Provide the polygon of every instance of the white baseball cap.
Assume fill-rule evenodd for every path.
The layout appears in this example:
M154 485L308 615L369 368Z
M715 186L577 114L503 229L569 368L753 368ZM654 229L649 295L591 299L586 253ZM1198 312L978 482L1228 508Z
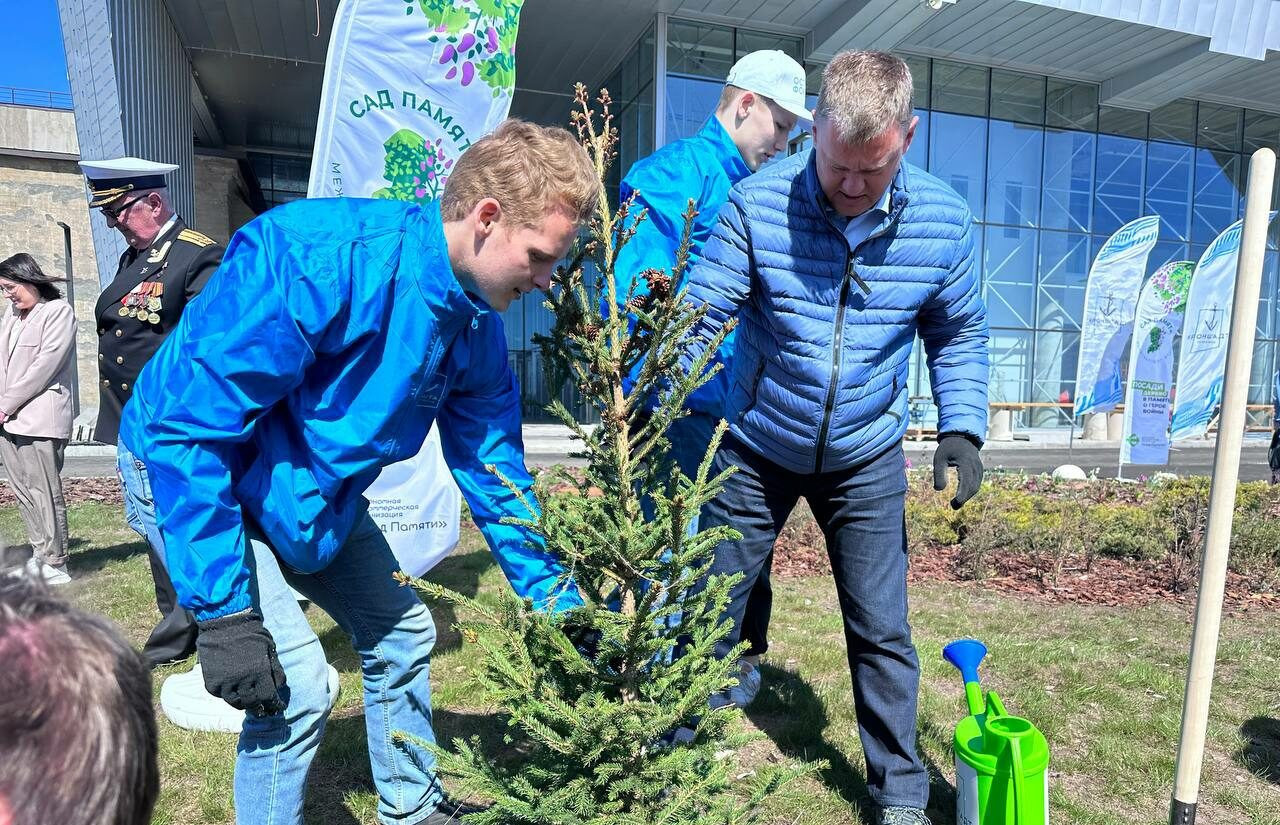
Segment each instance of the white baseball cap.
M730 85L765 96L786 111L805 121L810 121L812 117L805 100L806 79L803 67L794 59L780 50L758 50L745 55L733 65L725 82Z

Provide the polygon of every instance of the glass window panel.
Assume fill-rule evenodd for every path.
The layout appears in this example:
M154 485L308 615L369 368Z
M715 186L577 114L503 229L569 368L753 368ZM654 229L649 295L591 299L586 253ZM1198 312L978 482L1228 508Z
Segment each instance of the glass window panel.
M983 200L985 185L985 152L987 121L982 118L932 112L929 133L929 171L948 184L967 201L975 219L983 220Z
M1244 151L1250 154L1260 148L1266 147L1274 149L1280 147L1280 115L1246 110L1244 116Z
M1198 255L1191 255L1187 244L1168 240L1156 242L1149 254L1147 261L1147 271L1149 275L1165 264L1177 261L1190 261L1194 262L1198 260Z
M990 117L1034 124L1043 124L1045 99L1045 78L998 69L993 69L991 75L991 88Z
M1164 140L1183 143L1192 143L1194 138L1195 114L1195 105L1193 101L1179 100L1168 104L1151 112L1150 117L1150 139L1155 140Z
M1096 196L1094 201L1093 232L1108 236L1126 223L1142 215L1143 178L1147 144L1139 140L1121 137L1100 135L1098 139Z
M1276 251L1267 251L1264 256L1264 262L1256 334L1257 338L1271 338L1275 336L1276 330L1274 323L1274 308L1276 303L1277 265L1277 260L1280 256Z
M695 134L715 110L723 86L722 82L689 77L669 76L666 90L665 141L669 143Z
M1275 403L1273 386L1275 347L1275 342L1268 340L1256 340L1254 347L1254 355L1251 364L1250 388L1247 403L1271 405ZM1258 413L1249 412L1249 422L1261 424L1268 427L1272 426L1273 414L1271 410Z
M668 72L713 78L722 84L733 62L733 30L725 27L675 20L669 20L668 25Z
M803 39L792 36L744 30L739 28L737 32L735 61L752 52L759 50L777 50L782 51L790 56L798 62L803 59Z
M805 63L806 79L806 92L810 95L816 95L820 91L823 72L825 68L825 64Z
M982 116L986 114L988 72L986 68L940 60L933 60L931 109L956 113Z
M1028 397L1027 387L1031 363L1032 333L1027 331L992 329L990 333L989 346L990 367L989 396L991 401L1023 401Z
M1097 85L1077 83L1050 78L1047 82L1047 125L1089 131L1095 130L1097 122L1098 90Z
M1073 399L1080 344L1080 335L1077 331L1047 330L1036 333L1034 343L1034 354L1033 377L1030 400L1036 402L1049 402L1068 403ZM1071 412L1066 408L1042 408L1029 411L1030 427L1071 427Z
M1147 112L1104 106L1099 108L1099 119L1098 130L1105 133L1143 139L1147 139L1147 130L1148 116Z
M1240 156L1233 153L1211 151L1207 149L1196 149L1192 229L1192 240L1199 243L1209 243L1238 218L1238 205L1244 196L1239 183Z
M249 154L249 160L252 168L259 181L259 186L271 186L271 158L269 155Z
M1037 232L1029 229L989 226L985 228L984 284L984 295L988 310L988 322L991 327L1032 328L1033 324Z
M1233 107L1201 102L1198 107L1197 144L1209 148L1232 152L1238 152L1241 148L1241 122L1242 110Z
M1050 130L1045 131L1043 194L1041 226L1058 229L1088 231L1090 226L1090 215L1093 199L1094 154L1096 139L1092 133Z
M913 106L917 108L927 108L929 104L929 59L910 55L901 56L908 66L913 80Z
M1188 238L1191 212L1192 165L1194 151L1191 147L1155 142L1149 145L1147 162L1145 214L1158 214L1161 219L1160 235L1166 238L1184 240Z
M989 124L988 184L986 220L993 223L1033 226L1039 224L1039 207L1044 130L1040 128L993 120Z
M1101 243L1087 234L1048 231L1041 233L1040 246L1036 325L1041 329L1080 330L1085 289L1094 248Z
M924 109L915 109L914 114L919 118L913 139L905 156L906 161L922 169L928 169L929 126L930 112Z

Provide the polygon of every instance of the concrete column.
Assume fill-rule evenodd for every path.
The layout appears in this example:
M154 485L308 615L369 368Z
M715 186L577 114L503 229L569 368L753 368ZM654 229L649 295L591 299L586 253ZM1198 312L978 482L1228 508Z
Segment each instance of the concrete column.
M989 410L989 427L986 442L998 441L1013 441L1013 427L1012 429L1013 410L1005 408Z
M1081 439L1087 441L1105 441L1108 437L1108 430L1107 417L1106 413L1090 413L1085 415L1083 428Z
M1107 440L1112 441L1120 441L1123 437L1123 412L1111 412L1107 414Z
M81 157L93 159L129 155L178 164L179 170L169 177L170 196L177 213L190 217L194 211L194 164L191 66L162 0L58 0L58 4L75 110L76 129ZM91 223L100 285L110 282L126 243L95 210Z

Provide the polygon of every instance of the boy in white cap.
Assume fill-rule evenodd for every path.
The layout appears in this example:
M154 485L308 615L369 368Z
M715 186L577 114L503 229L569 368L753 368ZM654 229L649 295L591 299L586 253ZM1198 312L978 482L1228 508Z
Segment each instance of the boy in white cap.
M780 50L759 50L743 56L731 68L716 109L694 136L671 143L633 165L621 183L620 200L634 199L631 216L647 209L647 219L639 225L633 239L620 251L615 268L617 299L621 305L634 284L637 294L645 294L648 286L640 274L648 269L672 270L684 231L684 215L691 200L697 213L690 231L690 264L697 259L731 187L786 149L789 135L798 120L810 121L805 99L806 77L802 65ZM706 451L716 423L730 412L724 409L729 369L722 369L689 400L690 414L674 423L668 432L676 462L686 475L693 476ZM771 591L767 565L756 581L740 637L750 645L742 660L738 685L714 701L746 705L760 690L759 658L767 649L767 629L771 607ZM735 341L731 332L716 358L727 365Z

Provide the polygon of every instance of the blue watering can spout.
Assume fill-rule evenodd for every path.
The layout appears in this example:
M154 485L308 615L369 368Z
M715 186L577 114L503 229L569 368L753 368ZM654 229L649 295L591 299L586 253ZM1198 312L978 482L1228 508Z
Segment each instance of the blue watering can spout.
M943 651L944 658L959 670L965 683L967 704L970 714L976 716L984 713L985 709L979 684L978 667L987 653L987 648L982 642L972 639L961 639L948 644Z

